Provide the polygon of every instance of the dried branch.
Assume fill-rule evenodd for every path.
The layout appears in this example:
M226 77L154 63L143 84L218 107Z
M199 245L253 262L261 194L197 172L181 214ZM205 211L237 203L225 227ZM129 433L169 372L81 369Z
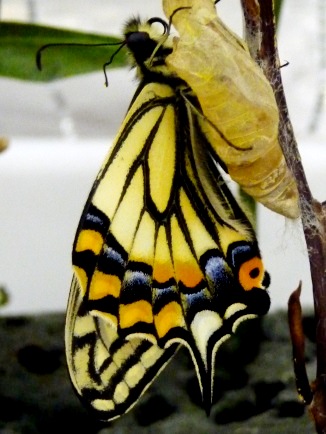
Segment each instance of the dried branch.
M273 88L279 109L280 119L279 139L286 161L296 180L300 198L301 217L309 258L313 290L316 321L317 369L316 379L314 383L313 398L310 409L315 421L317 433L326 433L326 271L326 230L325 217L326 211L325 206L314 199L307 182L288 112L280 71L275 32L275 26L272 0L242 0L242 4L246 23L246 37L252 56L263 69Z
M293 363L297 389L300 396L305 404L308 405L312 402L312 393L307 374L305 362L305 340L302 321L302 312L300 300L301 288L301 281L298 288L291 294L288 304L288 319L293 351Z

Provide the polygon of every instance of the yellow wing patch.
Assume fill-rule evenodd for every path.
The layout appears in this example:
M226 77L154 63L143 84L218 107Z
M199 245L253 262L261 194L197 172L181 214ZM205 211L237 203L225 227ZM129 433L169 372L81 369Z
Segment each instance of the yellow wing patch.
M161 225L158 230L155 247L155 255L153 269L153 280L154 280L160 283L163 283L174 277L174 269L169 248L165 226Z
M108 295L112 295L113 297L118 298L120 294L121 285L121 281L118 276L104 273L98 270L95 270L91 279L89 294L89 298L93 300L97 300L102 298Z
M175 123L175 115L173 107L167 107L151 146L148 156L149 178L150 193L157 208L160 213L163 213L166 209L171 196L171 192L173 185L173 179L175 170L176 156L176 148L172 145L176 143L176 132L174 127Z
M79 251L92 250L96 256L99 254L102 248L103 244L103 239L102 235L98 232L94 230L84 230L80 232L77 241L75 249L77 253Z
M197 258L193 254L190 249L189 245L186 241L185 237L175 216L171 217L171 237L173 240L172 250L174 267L176 278L179 281L183 283L186 287L193 288L202 282L203 278L202 272L200 269Z
M121 304L119 310L119 323L121 328L127 328L131 327L140 322L152 323L153 321L152 307L151 304L143 300L141 300L125 305Z
M179 327L185 328L184 314L183 313L180 304L175 301L173 301L163 307L159 312L154 318L155 327L157 331L158 338L164 337L168 332L174 328Z

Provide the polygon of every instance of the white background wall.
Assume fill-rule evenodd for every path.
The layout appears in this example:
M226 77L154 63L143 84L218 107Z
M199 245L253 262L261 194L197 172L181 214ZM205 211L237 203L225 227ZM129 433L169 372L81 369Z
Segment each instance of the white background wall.
M71 276L70 253L75 230L90 187L128 105L136 84L132 72L124 70L109 71L110 88L104 88L102 72L91 74L50 84L35 84L0 78L0 135L6 134L10 139L10 148L0 156L0 283L9 291L10 303L0 311L4 314L65 310ZM325 175L326 160L325 141L325 109L322 113L318 129L313 133L309 131L318 89L324 76L318 72L319 49L318 40L318 1L286 0L280 30L280 55L283 62L289 61L290 65L282 70L290 111L302 153L302 158L313 193L320 200L326 200ZM145 17L161 15L160 0L144 0L140 3L135 0L101 0L83 1L71 0L63 2L56 0L42 1L2 0L2 19L28 20L109 34L118 34L125 21L130 15L139 14ZM258 231L261 249L272 280L270 291L273 308L285 307L290 292L296 288L299 280L303 279L303 300L306 305L312 304L311 288L306 252L299 222L290 221L260 207ZM229 25L240 32L241 24L238 0L220 0L219 9Z

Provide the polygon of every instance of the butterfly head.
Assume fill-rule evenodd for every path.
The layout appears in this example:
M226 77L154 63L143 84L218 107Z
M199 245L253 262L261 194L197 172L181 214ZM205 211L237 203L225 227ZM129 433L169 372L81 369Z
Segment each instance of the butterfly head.
M144 22L138 18L134 18L127 22L124 29L125 43L128 47L130 58L130 62L132 66L137 68L138 77L142 78L164 77L172 76L166 64L166 58L172 51L172 38L169 34L169 26L165 21L160 18L152 18Z

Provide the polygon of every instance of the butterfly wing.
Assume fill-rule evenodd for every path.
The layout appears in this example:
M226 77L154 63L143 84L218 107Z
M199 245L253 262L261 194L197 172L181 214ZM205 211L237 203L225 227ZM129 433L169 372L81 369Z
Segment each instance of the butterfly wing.
M173 355L179 345L173 344L165 349L156 344L156 329L153 323L152 292L152 281L156 278L158 288L162 279L173 280L173 267L164 229L158 229L155 217L164 213L168 203L174 177L175 165L174 109L170 105L172 92L170 87L161 85L148 85L130 109L118 135L118 139L98 175L86 205L78 228L73 251L74 276L71 287L67 313L65 340L68 366L74 387L85 404L103 420L113 419L124 413L131 407ZM168 324L164 323L163 313L157 316L156 327L163 335L172 324L183 319L179 305L175 302L175 309L172 304L164 314L172 317ZM156 176L163 177L163 170L171 183L164 189L156 181ZM152 165L158 154L161 161L161 174L153 173ZM145 206L145 194L155 201L146 200L148 211ZM167 146L165 154L157 148ZM165 134L164 144L158 137ZM170 135L166 136L164 131L169 131Z
M180 343L187 346L193 358L206 407L210 407L215 354L218 347L235 329L239 322L254 315L267 313L269 298L266 291L268 280L262 264L256 240L249 222L229 191L218 170L212 149L200 129L195 115L179 91L164 83L144 83L129 111L114 145L97 178L86 205L76 236L73 252L74 277L70 295L66 326L66 348L69 371L78 395L103 419L108 420L119 416L130 408L171 358Z
M176 344L165 350L147 340L140 338L128 341L120 337L115 328L110 326L99 317L88 311L83 300L82 291L78 279L74 277L71 285L69 305L67 312L67 322L65 339L66 343L66 353L68 366L72 382L76 391L86 407L100 419L105 420L113 419L128 411L134 404L174 354L177 348Z

